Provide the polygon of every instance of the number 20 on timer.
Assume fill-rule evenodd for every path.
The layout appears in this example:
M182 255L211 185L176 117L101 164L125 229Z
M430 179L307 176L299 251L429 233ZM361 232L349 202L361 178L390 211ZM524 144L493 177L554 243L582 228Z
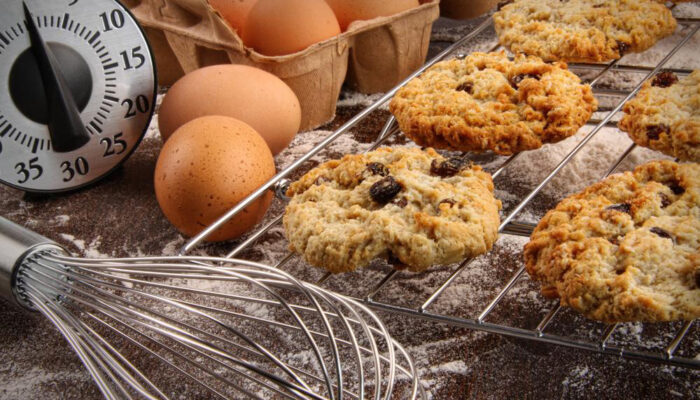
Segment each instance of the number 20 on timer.
M0 19L0 182L31 192L59 192L85 186L103 177L122 163L134 151L147 129L153 114L157 83L152 52L143 32L129 11L117 0L5 0L1 6Z

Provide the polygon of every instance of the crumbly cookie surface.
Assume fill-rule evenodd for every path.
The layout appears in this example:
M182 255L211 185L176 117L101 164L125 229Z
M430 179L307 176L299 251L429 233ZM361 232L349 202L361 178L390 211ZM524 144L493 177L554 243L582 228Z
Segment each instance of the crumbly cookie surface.
M679 164L669 161L656 161L637 167L634 171L612 176L564 200L541 220L524 249L524 257L528 273L542 284L542 293L549 297L560 297L562 305L570 306L590 318L607 322L691 320L700 317L700 163Z
M627 52L641 52L651 47L660 39L674 33L677 24L670 11L662 3L652 0L517 0L504 6L493 15L495 27L501 44L507 47L514 53L524 53L537 56L549 61L601 62L620 58Z
M656 150L681 160L688 161L700 162L700 70L695 70L689 75L680 79L671 72L661 72L645 83L634 99L625 104L623 110L625 114L619 123L619 128L627 133L636 144Z
M579 78L567 69L565 63L548 64L536 57L519 55L510 61L505 52L481 53L476 52L464 58L445 61L436 64L400 89L390 103L390 108L403 132L419 145L464 151L484 152L490 150L500 154L506 154L539 148L545 143L556 142L573 135L589 118L598 105L589 85L582 84Z
M340 160L329 161L312 170L290 186L286 194L292 198L286 209L283 222L290 249L302 254L307 262L335 273L349 271L367 265L372 259L385 258L397 268L407 268L414 271L424 270L433 265L457 262L489 251L497 237L500 203L493 195L493 183L490 175L477 166L466 165L457 159L445 159L432 149L422 150L415 148L382 148L366 154L345 156Z

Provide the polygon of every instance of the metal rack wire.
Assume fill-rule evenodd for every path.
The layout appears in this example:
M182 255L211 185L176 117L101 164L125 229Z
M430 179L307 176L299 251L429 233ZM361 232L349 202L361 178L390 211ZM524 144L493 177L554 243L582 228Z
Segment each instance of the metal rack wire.
M375 300L376 295L401 272L394 269L387 273L359 300L373 308L427 320L499 334L517 338L581 349L632 359L658 362L700 370L700 360L676 353L695 321L686 321L678 330L662 351L639 349L611 344L611 337L621 325L615 324L604 326L597 340L580 339L575 337L552 333L547 330L563 309L559 304L549 309L533 330L487 321L494 309L523 277L524 265L517 268L488 304L473 318L458 317L431 311L431 306L474 260L468 258L459 263L449 276L420 306L413 308ZM521 213L554 177L606 126L616 126L612 119L622 108L627 101L634 97L645 81L656 74L700 29L700 18L677 18L679 24L689 30L668 54L653 67L622 65L619 59L606 64L571 63L569 69L587 71L594 74L588 81L596 95L611 95L623 97L615 106L601 110L606 114L601 118L588 121L593 127L544 179L537 184L506 216L499 227L499 233L528 237L535 225L516 220ZM268 190L274 190L280 198L284 198L284 191L289 182L286 178L303 164L392 98L398 89L432 65L449 56L492 26L492 18L487 18L472 31L445 49L414 73L371 105L363 110L266 183L197 236L191 239L181 250L181 255L190 252L211 233L254 201ZM600 87L601 79L612 71L645 74L631 90L608 89ZM237 245L226 257L236 257L282 220L282 214L272 219ZM374 150L399 131L394 118L390 117L374 142L366 151ZM613 173L634 149L636 145L631 145L618 157L601 178ZM494 180L501 174L518 158L519 154L515 154L504 161L492 174ZM289 253L273 266L280 267L290 261L294 255ZM679 74L689 74L691 69L669 69ZM331 276L327 272L316 284L322 284ZM495 46L490 51L497 50L500 46Z

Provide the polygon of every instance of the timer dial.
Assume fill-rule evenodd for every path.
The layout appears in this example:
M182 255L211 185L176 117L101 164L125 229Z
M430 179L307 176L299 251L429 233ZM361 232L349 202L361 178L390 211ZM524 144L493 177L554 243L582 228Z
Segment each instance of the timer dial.
M134 150L147 130L154 108L157 84L152 53L144 34L128 10L115 0L73 0L31 1L11 0L3 4L3 12L0 16L0 181L14 187L33 192L59 192L87 185L103 177L123 162Z

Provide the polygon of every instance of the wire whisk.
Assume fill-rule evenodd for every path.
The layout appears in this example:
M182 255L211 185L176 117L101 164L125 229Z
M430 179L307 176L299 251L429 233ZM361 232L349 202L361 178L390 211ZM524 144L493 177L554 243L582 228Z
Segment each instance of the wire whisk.
M221 258L193 256L87 259L72 257L50 240L0 218L0 285L4 294L26 308L39 311L59 329L90 373L104 397L110 399L139 397L166 400L187 387L189 398L213 398L358 399L425 398L412 361L407 353L390 335L380 319L358 301L298 280L283 271L255 262Z

